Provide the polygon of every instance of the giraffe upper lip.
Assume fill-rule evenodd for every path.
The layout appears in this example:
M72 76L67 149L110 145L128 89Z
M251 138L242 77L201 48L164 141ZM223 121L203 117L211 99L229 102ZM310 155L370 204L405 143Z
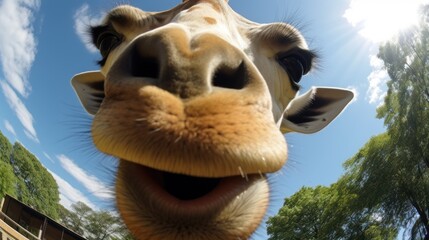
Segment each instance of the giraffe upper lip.
M185 101L170 93L155 86L144 86L139 90L137 95L125 98L109 96L103 100L103 107L97 112L92 127L93 140L98 149L107 154L149 167L165 171L203 177L224 177L241 175L241 173L254 174L274 172L282 167L287 158L287 151L285 139L274 123L271 114L264 101L260 102L248 98L242 99L243 94L231 91L217 92Z

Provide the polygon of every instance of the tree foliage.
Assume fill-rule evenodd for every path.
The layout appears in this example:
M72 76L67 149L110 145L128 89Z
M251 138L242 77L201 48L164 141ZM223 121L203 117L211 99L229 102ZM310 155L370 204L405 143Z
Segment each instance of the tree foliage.
M11 164L12 164L14 173L17 178L17 196L19 200L31 206L41 212L55 219L58 219L59 195L58 185L53 177L34 155L27 150L19 143L14 143L13 150L10 160Z
M42 165L39 160L19 143L12 145L4 135L0 131L0 170L1 174L0 181L0 199L6 194L11 195L24 203L53 218L58 220L59 196L58 185L50 173Z
M398 229L402 227L409 229L418 228L410 232L421 233L425 233L418 239L423 239L426 234L424 228L424 220L427 215L427 200L429 196L428 181L428 168L420 173L417 166L412 167L410 163L414 159L409 159L401 150L402 147L397 145L389 134L386 133L372 138L354 157L345 163L348 175L353 176L353 181L350 182L350 187L354 188L359 195L359 204L358 209L367 208L374 212L378 212L383 222L395 225ZM411 237L413 240L416 236L411 233Z
M17 180L13 172L13 169L10 163L10 158L12 151L12 146L6 137L0 132L0 171L1 175L0 180L0 200L7 194L16 197L16 190Z
M13 170L12 166L8 163L1 161L0 162L0 171L1 175L0 180L0 199L1 199L7 194L11 195L12 196L16 196L16 183L17 181L15 175L13 174Z
M85 204L81 202L77 202L77 203L72 204L71 209L71 211L70 211L63 207L61 209L60 220L64 225L82 236L85 234L85 229L86 219L93 211L90 207Z
M70 211L62 207L60 221L67 227L89 240L114 240L118 239L125 240L132 240L132 237L117 214L103 210L95 211L81 201L71 205Z
M429 20L429 5L422 8L420 25L400 35L397 40L389 42L380 47L378 57L382 59L391 80L387 83L388 89L384 104L378 110L378 117L383 118L387 129L387 133L372 139L364 148L365 152L361 152L348 162L348 170L357 173L358 179L357 183L361 188L363 199L367 199L371 205L377 207L383 212L383 216L394 223L399 227L409 228L410 239L429 239ZM375 190L377 194L370 192Z
M284 205L276 216L271 218L267 221L268 226L267 230L271 240L298 239L320 240L327 239L378 239L383 240L390 239L394 239L396 235L396 230L389 225L384 224L370 211L363 209L357 212L353 207L356 203L356 195L349 190L344 184L344 178L330 187L318 186L314 188L304 187L290 197L285 199Z
M8 139L0 132L0 161L4 162L9 163L10 156L12 152L12 146Z

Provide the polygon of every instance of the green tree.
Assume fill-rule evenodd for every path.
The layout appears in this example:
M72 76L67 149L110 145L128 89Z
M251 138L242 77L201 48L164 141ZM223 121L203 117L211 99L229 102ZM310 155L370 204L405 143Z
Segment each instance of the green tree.
M13 170L12 166L8 163L0 161L0 173L2 174L0 178L0 199L1 199L6 195L4 194L8 194L12 196L16 196L16 180L17 182L15 175L13 174Z
M87 219L92 213L93 215L93 210L83 202L78 202L71 205L71 209L70 211L66 209L63 207L61 207L61 211L60 220L65 226L77 233L83 236L85 233L85 227L88 223L87 224Z
M70 211L62 207L60 212L60 221L67 227L89 240L131 240L133 239L129 232L117 214L108 211L102 210L95 211L85 204L81 202L72 204Z
M360 149L356 155L344 163L347 172L343 178L348 179L345 183L348 189L354 192L356 197L351 206L353 213L367 211L377 218L380 223L394 228L399 230L400 225L396 224L402 219L397 210L397 209L407 207L396 199L406 197L401 188L397 188L397 183L402 181L407 172L403 170L398 171L398 167L394 162L393 158L395 154L394 148L391 144L389 135L385 133L372 138L368 141L364 147Z
M331 227L331 217L332 205L335 200L335 195L330 187L319 186L315 188L304 187L290 197L285 199L284 204L277 215L269 219L267 229L270 239L309 239L327 239L326 231L329 225ZM336 235L337 229L331 229L333 233L332 235Z
M1 175L0 180L0 199L2 199L6 193L12 196L16 196L16 192L17 180L13 172L13 168L10 164L10 156L12 152L12 146L11 144L5 136L0 132L0 171Z
M403 33L395 40L387 43L380 47L378 57L382 59L391 80L387 84L388 89L384 104L377 110L377 117L383 119L388 132L372 138L356 155L345 163L347 174L354 180L349 184L358 193L360 206L356 209L368 208L373 212L378 212L382 221L394 225L398 228L405 228L411 239L429 239L429 20L429 7L425 5L422 9L420 25Z
M39 160L19 143L14 143L13 150L10 160L15 175L17 179L17 196L19 200L33 207L39 211L55 219L58 219L59 197L58 185L51 174L42 165Z
M402 151L402 146L398 146L394 139L387 133L372 138L356 155L345 163L347 174L353 180L348 183L350 188L354 188L358 196L356 209L368 209L377 214L382 222L396 226L396 228L404 227L410 229L411 239L427 239L426 226L424 220L427 216L427 201L429 196L428 181L428 169L424 170L417 166L411 166L409 156ZM416 234L422 234L418 237Z
M421 20L419 26L402 34L396 41L392 41L381 47L378 55L382 60L391 79L388 83L388 92L383 106L378 109L378 117L383 118L388 131L390 148L388 154L384 157L388 159L392 174L389 178L391 191L380 195L378 198L389 217L395 216L397 223L410 229L411 238L429 239L429 5L422 7L421 14ZM398 193L393 197L391 192ZM375 159L367 159L370 161Z
M89 206L82 202L78 202L71 205L71 210L69 211L63 207L62 211L63 215L60 218L64 225L82 236L85 235L85 230L86 230L85 226L89 223L87 223L87 219L89 215L93 214L93 211Z
M8 163L10 162L10 158L12 151L12 146L8 139L0 132L0 161Z
M299 191L290 197L285 199L284 205L276 216L270 218L267 223L267 230L271 240L298 239L320 240L327 239L378 239L383 240L390 239L394 239L397 233L395 229L388 225L384 225L373 213L365 209L361 211L354 211L353 207L356 197L345 184L348 180L344 178L329 187L319 186L314 188L304 187Z
M122 229L121 224L119 217L107 211L102 210L95 212L88 216L87 221L87 226L85 227L88 233L86 238L89 240L103 240L112 239L116 235L120 234Z
M130 232L126 226L122 221L121 219L118 220L121 220L120 225L118 230L118 234L115 235L117 236L113 236L112 235L111 240L134 240L134 238L132 234Z

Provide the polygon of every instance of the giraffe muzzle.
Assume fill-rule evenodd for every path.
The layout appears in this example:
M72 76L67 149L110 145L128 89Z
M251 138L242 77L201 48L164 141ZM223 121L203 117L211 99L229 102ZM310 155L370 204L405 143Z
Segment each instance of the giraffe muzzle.
M112 67L107 76L109 84L119 84L121 89L128 83L133 85L129 87L135 88L134 82L139 80L141 85L154 85L182 99L188 99L221 90L242 90L253 87L265 88L264 80L254 65L242 52L226 41L214 34L206 33L190 38L185 30L177 27L168 27L141 35L135 38L121 55Z

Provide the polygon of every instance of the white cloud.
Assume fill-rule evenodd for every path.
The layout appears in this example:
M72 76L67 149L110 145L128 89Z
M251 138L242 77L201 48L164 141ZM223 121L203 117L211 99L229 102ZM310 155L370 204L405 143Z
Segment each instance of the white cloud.
M89 174L84 170L77 165L70 159L64 155L58 155L57 157L60 162L62 167L69 173L78 181L83 184L84 187L95 196L103 200L111 200L113 197L112 193L109 187L105 185L102 181L95 176Z
M369 103L378 105L383 102L387 92L387 88L386 84L390 79L384 65L383 61L376 56L371 54L370 59L370 64L372 68L372 71L368 77L369 87L367 92L367 96Z
M76 33L84 44L88 51L92 53L98 52L97 51L97 49L92 45L91 40L88 35L88 27L100 24L103 18L103 15L91 15L89 12L89 6L88 4L84 4L75 12L74 17L75 25L74 25Z
M37 42L33 32L34 15L39 9L41 2L40 0L4 0L0 2L0 27L1 31L0 38L0 61L5 79L5 81L0 81L1 87L8 103L11 108L15 113L17 117L24 127L24 132L27 137L38 143L39 143L36 131L33 125L34 121L33 117L17 94L18 93L23 97L28 97L31 90L31 86L28 80L28 76L32 65L34 61L37 50Z
M4 123L6 130L10 132L10 133L16 137L16 133L15 130L11 124L8 120L5 120Z
M17 117L24 127L24 132L29 138L38 143L40 143L39 142L36 131L33 124L34 124L34 120L32 115L24 104L12 88L5 82L0 80L0 84L7 101L7 102L10 107L15 113Z
M55 162L51 157L50 155L45 152L43 152L43 155L49 160L53 163L55 163Z
M0 2L0 27L1 31L0 38L0 59L6 80L20 95L27 97L32 88L27 78L36 54L36 40L33 33L33 28L32 24L34 19L34 13L38 11L40 4L40 0L4 0Z
M48 170L52 175L56 181L59 187L60 197L60 203L65 207L69 209L73 203L79 202L79 201L84 203L93 209L97 209L97 207L81 192L65 180L53 172L49 170Z

